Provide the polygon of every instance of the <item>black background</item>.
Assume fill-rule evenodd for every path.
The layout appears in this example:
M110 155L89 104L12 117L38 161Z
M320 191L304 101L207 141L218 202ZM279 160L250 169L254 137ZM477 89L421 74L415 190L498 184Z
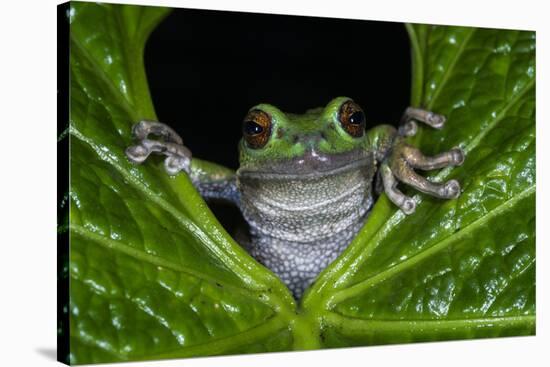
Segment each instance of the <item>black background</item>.
M240 138L242 120L249 108L258 103L271 103L286 112L300 113L309 108L324 106L333 98L342 95L351 97L362 106L366 113L368 127L383 123L397 123L410 98L411 63L408 36L402 23L214 11L183 9L176 9L153 31L146 46L145 63L151 93L159 120L168 124L177 130L195 157L209 160L236 169L238 165L237 145Z
M69 366L70 340L69 297L69 252L70 248L68 226L69 209L68 204L69 174L69 166L70 162L68 133L64 138L58 140L57 145L57 265L57 360ZM69 61L69 23L66 16L70 3L65 3L57 6L57 137L61 136L63 132L68 130L69 125L70 97Z
M246 112L257 103L271 103L286 112L302 113L307 109L326 105L332 98L344 95L352 98L364 108L367 118L367 127L383 123L397 124L410 99L411 62L409 41L404 25L400 23L213 11L182 9L175 9L152 33L145 49L145 64L151 94L159 120L168 124L177 130L195 157L215 162L234 169L238 168L238 143L241 137L241 125ZM247 225L237 207L222 203L208 202L209 206L225 228L231 234Z

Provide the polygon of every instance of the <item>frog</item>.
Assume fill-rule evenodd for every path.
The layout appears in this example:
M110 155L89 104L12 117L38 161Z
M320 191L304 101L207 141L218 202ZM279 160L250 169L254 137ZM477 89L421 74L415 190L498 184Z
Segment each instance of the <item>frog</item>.
M444 200L456 199L462 191L459 182L454 179L443 182L434 182L419 174L417 170L427 171L461 165L465 158L464 152L459 146L432 156L425 155L406 139L416 134L420 123L436 129L442 129L446 121L445 116L417 107L407 107L399 124L381 124L367 129L366 112L350 97L336 97L325 106L311 109L302 114L286 113L272 105L265 103L254 105L246 114L241 126L242 137L238 144L239 168L235 170L195 158L175 130L168 125L154 120L140 120L131 129L136 143L126 148L125 154L131 163L142 164L152 153L164 156L164 167L168 175L187 174L200 195L207 200L224 200L237 206L248 224L248 235L239 241L252 257L276 274L289 289L295 299L299 299L319 274L345 250L366 223L375 200L383 193L405 215L414 214L417 205L414 197L405 195L397 185L402 183L425 194Z

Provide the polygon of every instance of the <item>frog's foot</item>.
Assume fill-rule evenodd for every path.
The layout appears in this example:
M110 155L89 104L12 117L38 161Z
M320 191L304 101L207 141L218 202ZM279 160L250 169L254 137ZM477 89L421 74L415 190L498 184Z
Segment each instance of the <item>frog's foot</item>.
M411 214L415 211L416 205L415 201L411 198L403 194L397 187L398 182L395 177L387 163L383 163L380 168L381 175L385 193L392 202L396 205L406 214Z
M165 169L170 175L174 175L181 171L190 172L191 154L189 149L183 145L181 137L171 128L167 125L159 122L154 121L142 120L133 126L132 131L133 136L137 139L138 144L127 148L125 152L129 160L138 164L143 163L151 153L155 153L162 154L166 156L164 163ZM149 135L159 136L161 140L148 139Z
M402 120L402 125L406 125L410 122L417 121L422 122L434 128L439 129L443 127L446 120L444 116L425 110L413 107L408 107L405 111Z
M416 204L413 199L405 195L396 188L398 182L402 182L420 191L439 198L446 199L450 199L457 198L460 193L460 184L455 180L450 180L444 183L435 183L428 180L414 171L415 168L425 170L430 170L450 166L457 166L462 164L464 160L464 154L461 149L455 148L432 157L428 157L424 155L417 149L404 143L395 145L394 150L388 160L381 165L381 173L384 189L389 199L402 209L405 214L410 214L414 212Z

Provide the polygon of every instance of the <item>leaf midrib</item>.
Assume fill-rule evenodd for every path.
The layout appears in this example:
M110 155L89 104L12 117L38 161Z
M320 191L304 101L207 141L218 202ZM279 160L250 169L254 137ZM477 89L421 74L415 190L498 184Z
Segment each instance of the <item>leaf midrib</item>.
M368 320L346 316L332 312L327 312L323 318L329 325L338 327L341 332L347 332L350 334L356 334L363 335L367 332L382 332L405 333L413 331L432 331L455 330L462 327L468 327L466 328L489 326L494 327L495 325L508 326L519 325L534 326L536 321L536 315L525 315L503 316L468 318L446 319L414 319L408 320L404 319L396 320Z
M471 28L450 63L448 67L444 73L442 78L439 83L437 88L432 95L431 99L427 106L427 109L430 110L433 106L438 96L450 77L458 60L464 51L471 38L477 29L478 28Z
M71 224L69 229L74 233L87 239L101 246L115 250L138 260L146 262L152 265L158 266L185 274L189 276L209 282L212 284L218 284L233 292L241 294L246 297L250 298L259 299L253 296L258 293L251 290L247 290L233 285L220 278L215 277L196 271L192 269L183 267L175 263L136 248L114 240L89 230L84 226L75 224Z

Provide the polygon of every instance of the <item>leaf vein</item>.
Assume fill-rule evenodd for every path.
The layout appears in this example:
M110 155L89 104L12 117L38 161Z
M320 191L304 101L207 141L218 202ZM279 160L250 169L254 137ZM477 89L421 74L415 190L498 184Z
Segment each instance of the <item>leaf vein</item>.
M427 110L431 109L440 93L443 88L449 79L456 64L458 60L466 48L466 46L469 42L475 32L478 28L471 28L469 32L463 41L445 72L437 88L433 94L429 104L428 105Z
M490 219L499 215L513 208L516 203L535 193L535 185L531 185L519 194L508 200L502 203L490 212L483 215L454 234L425 250L391 267L348 288L338 291L327 300L327 308L331 309L339 302L354 296L363 291L398 274L402 271L433 255L446 248L451 244L462 238L481 226Z
M357 334L367 332L388 332L398 333L400 332L446 330L453 331L461 327L470 329L476 327L493 327L496 325L506 326L527 325L530 327L535 327L536 315L525 315L494 317L475 318L469 319L446 319L438 320L434 319L398 320L369 320L361 319L345 316L332 312L328 312L323 318L329 325L338 327L340 331L346 331L351 334Z
M236 287L230 284L227 284L223 279L219 279L181 266L177 264L156 256L150 254L138 249L124 244L118 241L113 240L93 232L80 225L74 224L70 224L70 231L107 248L113 249L139 260L145 261L150 264L163 267L175 271L186 274L192 277L208 281L213 284L218 283L231 290L242 294L245 293L245 296L250 297L251 290Z

